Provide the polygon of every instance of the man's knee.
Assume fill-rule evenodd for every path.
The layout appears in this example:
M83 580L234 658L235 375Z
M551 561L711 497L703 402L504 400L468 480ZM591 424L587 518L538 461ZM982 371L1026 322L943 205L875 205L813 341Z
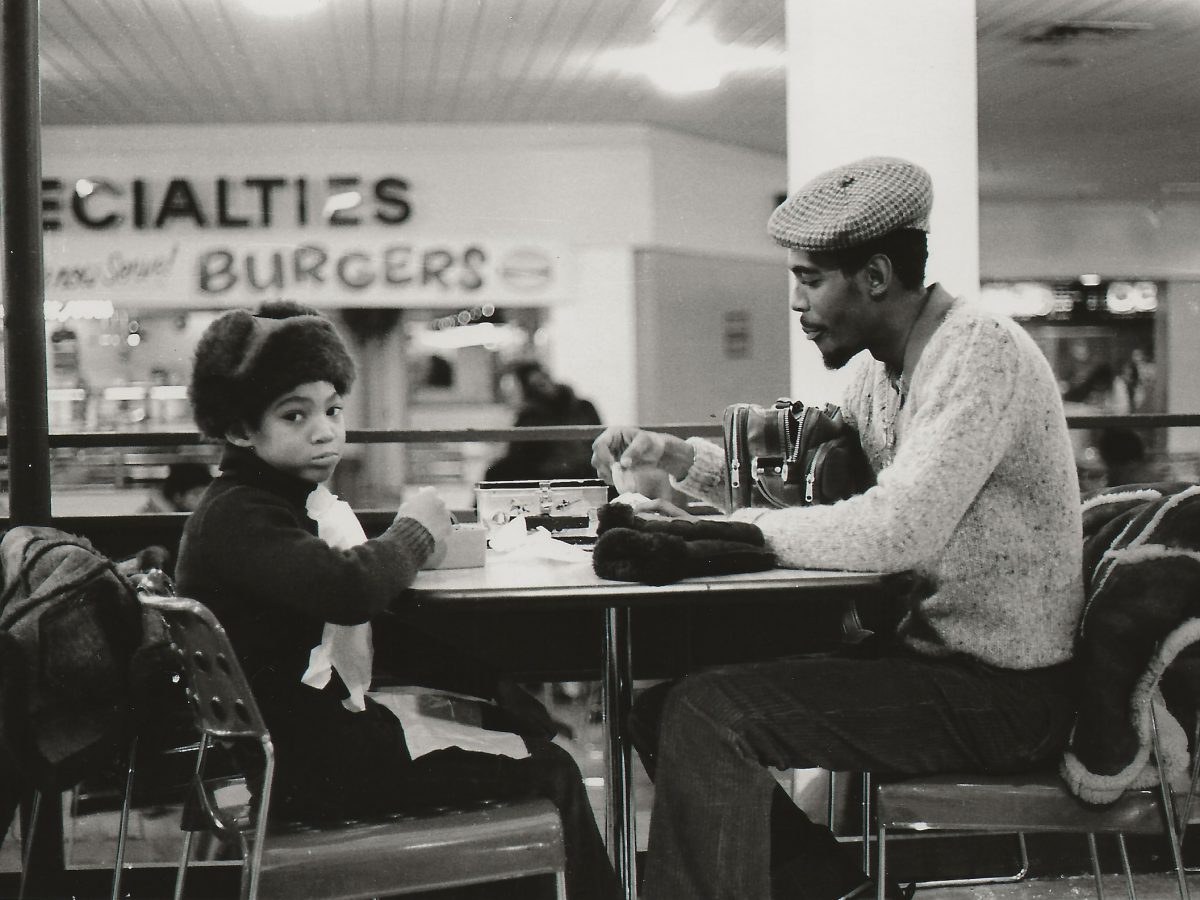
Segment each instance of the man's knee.
M658 741L660 748L669 740L690 740L697 736L698 730L706 735L713 730L724 733L734 733L741 728L742 710L741 705L732 701L726 672L722 668L690 674L675 684L663 699L658 725Z

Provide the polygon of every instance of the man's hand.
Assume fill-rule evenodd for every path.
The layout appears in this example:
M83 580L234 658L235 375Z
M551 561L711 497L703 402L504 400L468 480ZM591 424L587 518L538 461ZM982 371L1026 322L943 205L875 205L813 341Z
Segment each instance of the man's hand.
M635 506L635 511L640 515L660 516L667 518L679 518L695 520L699 518L667 500L661 499L653 499Z
M602 478L614 485L613 468L620 468L628 470L644 467L660 469L679 480L685 478L694 460L694 449L684 440L676 436L643 430L635 426L610 426L593 441L592 464Z

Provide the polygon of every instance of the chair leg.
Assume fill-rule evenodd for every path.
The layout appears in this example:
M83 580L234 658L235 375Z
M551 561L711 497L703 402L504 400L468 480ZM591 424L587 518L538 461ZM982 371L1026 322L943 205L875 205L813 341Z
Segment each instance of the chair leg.
M137 738L134 736L129 749L127 773L117 835L116 855L111 896L112 900L120 900L130 813L135 772L137 745Z
M861 778L862 788L861 817L862 851L862 868L865 875L871 877L871 851L870 844L872 832L871 816L872 806L872 777L870 772L863 772Z
M1132 900L1136 900L1136 890L1129 859L1124 835L1118 832L1116 836L1119 854L1123 873L1125 878L1127 895Z
M1177 878L1178 887L1181 900L1190 900L1190 896L1182 856L1179 834L1176 825L1176 813L1172 790L1167 772L1162 764L1156 765L1158 773L1163 815ZM1151 739L1156 762L1162 759L1159 731L1153 701L1150 705Z
M1097 849L1095 834L1090 831L1087 835L1088 847L1094 881L1096 886L1097 900L1104 900L1104 896L1101 872Z
M555 873L556 900L568 900L566 885L565 872L559 871Z
M887 864L886 853L886 826L879 823L876 834L877 855L876 894L876 900L885 900L886 886L886 868Z
M182 900L186 883L187 871L190 860L194 833L185 827L182 849L177 872L177 876L173 900ZM193 789L198 800L203 798L203 778L207 753L209 745L209 738L208 734L203 734L198 744L195 768ZM186 816L187 800L185 800L184 811Z
M37 830L38 820L43 799L43 793L39 790L35 790L33 794L30 811L23 834L24 848L22 863L22 872L19 887L19 898L25 899L33 856L34 836Z
M1200 752L1194 752L1192 762L1188 792L1183 807L1180 811L1177 826L1180 832L1181 845L1190 819L1192 806L1200 779ZM1200 716L1197 722L1194 732L1191 747L1200 749Z
M183 845L177 872L177 876L173 900L183 900L188 862L190 858L193 833L190 831L184 830Z
M274 772L274 760L273 751L268 740L266 747L266 757L256 825L254 832L253 844L248 846L244 835L241 836L243 859L242 900L257 900L261 874L262 861L269 817L269 811Z

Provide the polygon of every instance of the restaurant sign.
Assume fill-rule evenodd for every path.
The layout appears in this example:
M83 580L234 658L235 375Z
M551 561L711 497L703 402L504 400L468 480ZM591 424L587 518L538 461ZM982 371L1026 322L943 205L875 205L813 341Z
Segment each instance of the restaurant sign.
M207 190L186 179L174 179L157 186L138 178L125 185L98 179L80 179L68 190L60 178L43 181L45 291L48 301L105 300L123 306L197 308L253 305L280 296L324 307L458 306L472 304L534 305L560 300L567 292L564 248L538 240L440 239L423 234L411 225L415 208L405 180L393 177L370 179L340 176L323 180L317 190L307 180L272 177L214 180Z

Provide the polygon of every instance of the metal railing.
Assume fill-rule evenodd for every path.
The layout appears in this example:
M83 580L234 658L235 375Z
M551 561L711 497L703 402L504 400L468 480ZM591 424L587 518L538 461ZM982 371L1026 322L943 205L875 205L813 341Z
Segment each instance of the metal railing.
M350 443L391 443L408 444L450 442L512 442L558 440L592 440L605 426L584 425L580 426L546 426L515 428L395 429L359 429L348 431L347 438ZM98 448L186 446L205 443L196 431L96 431L51 433L48 440L51 448ZM1067 417L1069 428L1076 429L1126 428L1137 430L1186 427L1200 427L1200 413L1144 413L1121 415L1080 415ZM719 437L723 433L720 420L698 423L673 423L642 426L648 429L683 436ZM0 450L8 451L9 435L0 434Z

